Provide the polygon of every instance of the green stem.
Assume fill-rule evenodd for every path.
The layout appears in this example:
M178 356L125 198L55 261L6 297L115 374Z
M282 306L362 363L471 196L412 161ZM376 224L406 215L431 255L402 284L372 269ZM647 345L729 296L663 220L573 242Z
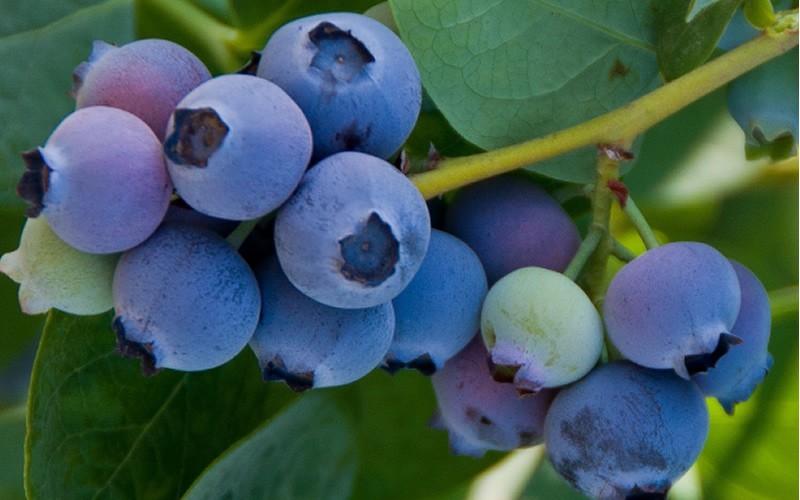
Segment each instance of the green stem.
M599 226L591 225L586 236L582 242L576 253L563 273L567 277L575 282L581 271L597 248L604 235L604 231Z
M636 258L636 255L630 250L621 244L618 240L614 239L613 242L613 246L611 250L611 255L621 261L625 263L630 262Z
M226 239L234 248L239 249L249 235L262 219L257 219L248 220L242 221Z
M621 206L622 209L641 238L648 250L661 246L655 234L636 204L632 198L629 195Z
M797 46L798 38L796 29L779 33L761 36L730 51L684 75L629 103L610 112L575 126L528 141L502 148L473 155L442 160L436 169L411 176L412 180L426 199L430 198L456 188L568 152L581 147L604 143L613 144L630 137L635 137L669 116L757 66Z

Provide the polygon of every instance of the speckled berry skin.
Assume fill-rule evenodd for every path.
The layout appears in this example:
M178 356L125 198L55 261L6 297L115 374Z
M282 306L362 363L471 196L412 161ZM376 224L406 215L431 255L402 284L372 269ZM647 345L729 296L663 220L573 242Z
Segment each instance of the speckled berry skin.
M696 242L673 242L651 249L624 266L613 278L605 295L603 315L609 338L627 359L646 367L662 369L673 369L684 378L710 367L725 353L728 345L739 341L730 333L740 309L741 293L738 279L732 264L715 249L705 244ZM693 360L701 366L693 368Z
M392 373L402 367L414 368L424 373L429 374L441 369L445 362L461 350L479 331L481 306L487 291L486 277L479 259L467 245L451 235L439 230L432 230L428 250L420 268L408 286L392 301L397 319L394 338L383 366Z
M211 216L233 220L244 220L258 218L274 210L288 198L297 186L310 160L312 145L311 130L301 110L284 91L269 81L249 75L229 74L216 77L198 86L179 102L168 123L164 150L170 175L181 198L194 209Z
M43 147L24 153L27 168L18 186L18 192L33 205L26 214L31 218L43 214L55 233L69 245L88 253L114 253L129 249L142 242L155 231L165 215L172 192L172 184L165 167L160 143L148 126L137 117L125 111L105 106L95 106L77 110L66 117L54 130Z
M391 343L395 319L392 304L388 303L364 309L343 309L327 306L309 298L294 288L281 270L277 259L273 257L259 266L257 276L262 296L262 311L255 333L249 343L257 357L265 381L281 380L298 393L309 389L344 385L361 378L378 366Z
M511 385L495 382L489 370L488 354L479 334L464 349L445 363L444 368L433 374L431 378L437 402L437 412L432 422L433 427L448 431L451 450L456 454L480 457L488 450L506 451L540 444L543 440L544 419L548 408L557 391L544 390L535 395L522 398Z
M416 187L398 170L384 160L358 152L343 152L326 158L308 171L294 194L277 212L275 224L275 240L277 256L285 273L294 286L313 299L333 307L348 308L367 308L390 301L408 285L423 261L430 238L430 220L425 202Z
M383 158L389 157L401 146L411 132L419 113L422 95L419 73L409 52L400 39L388 28L377 21L361 14L337 12L309 16L288 23L276 31L266 43L257 72L258 76L273 81L285 90L298 103L308 118L314 137L314 159L320 159L339 151L359 151Z
M144 243L122 255L115 271L113 283L114 327L118 340L118 351L123 355L142 358L143 374L150 375L163 368L185 371L196 371L210 369L229 361L244 348L255 330L260 310L260 295L256 279L248 265L229 244L212 230L195 225L176 223L166 223Z
M633 495L666 493L670 486L692 466L702 449L708 433L709 417L703 395L694 383L682 379L669 370L652 370L627 362L616 362L599 366L578 382L561 390L549 408L544 427L546 453L555 470L571 485L592 498L623 499Z
M558 387L575 381L586 374L597 362L602 352L603 330L600 316L591 301L582 289L563 274L539 267L525 267L508 274L491 287L483 304L481 316L481 331L495 367L495 378L513 383L521 393L535 392L543 388Z
M541 267L561 272L566 268L580 244L580 236L572 220L558 202L542 189L524 176L511 174L496 177L467 186L457 192L447 210L444 229L467 243L478 255L486 271L490 285L514 270L530 266Z
M0 259L0 271L19 283L19 301L22 311L28 314L41 314L53 308L75 315L95 315L106 311L112 308L112 279L118 256L114 254L101 255L84 253L64 243L52 230L44 219L40 217L27 220L22 232L18 249L3 255Z
M77 108L101 105L123 109L137 116L149 125L159 139L163 140L168 118L179 101L191 90L211 77L207 68L197 57L181 45L163 39L141 39L119 47L95 40L90 58L75 69L73 91Z
M773 363L773 358L767 350L770 338L771 320L771 311L769 299L765 288L754 274L739 262L731 261L740 283L742 298L741 307L731 333L743 340L741 344L731 346L730 351L717 362L715 367L711 368L706 372L696 374L692 378L707 396L716 397L719 402L728 414L733 414L735 405L748 400L757 387L763 380Z

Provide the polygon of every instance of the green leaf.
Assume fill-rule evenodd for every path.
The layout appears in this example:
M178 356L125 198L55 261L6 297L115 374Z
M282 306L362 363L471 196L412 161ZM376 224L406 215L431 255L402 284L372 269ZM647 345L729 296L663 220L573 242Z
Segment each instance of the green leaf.
M551 0L487 0L472 2L453 0L391 0L399 30L419 66L423 82L431 97L455 130L471 142L484 149L493 149L551 133L594 117L625 104L659 85L654 40L650 28L652 2L615 0L604 2ZM596 152L593 147L584 149L529 167L535 171L562 181L593 182Z
M722 0L691 0L689 10L685 17L685 22L691 22L699 12L712 5L721 1Z
M687 16L692 0L678 0L657 3L657 52L659 68L666 82L672 80L703 64L712 54L724 31L742 0L718 0L705 7L687 22Z
M347 425L346 419L333 400L320 391L306 396L273 418L230 449L198 479L186 494L185 500L229 498L259 498L302 499L318 498L333 499L350 497L356 473L356 459L353 430Z
M0 113L4 124L0 131L0 206L20 209L24 204L15 194L16 184L24 168L20 153L43 144L56 124L74 108L74 102L68 95L72 82L72 70L90 55L92 40L101 39L119 44L132 40L132 0L60 2L50 0L18 1L0 0L0 12L4 13L0 22L0 62L3 68L3 76L0 80Z
M402 371L392 376L382 370L376 371L354 384L331 391L346 409L357 434L359 466L355 490L352 497L356 499L397 498L419 498L444 494L467 481L503 456L497 452L491 452L483 459L453 455L450 451L447 432L430 428L428 423L435 410L435 401L430 379L414 371Z
M192 373L165 370L150 378L142 377L137 361L119 357L115 352L115 339L110 327L111 316L77 317L51 312L34 366L29 403L29 432L26 444L26 482L28 495L33 498L73 498L100 497L177 498L217 456L293 398L280 386L263 384L256 361L251 352L244 352L234 360L214 370Z
M0 412L0 463L0 498L6 500L25 499L23 476L24 468L24 447L26 427L25 416L25 406Z

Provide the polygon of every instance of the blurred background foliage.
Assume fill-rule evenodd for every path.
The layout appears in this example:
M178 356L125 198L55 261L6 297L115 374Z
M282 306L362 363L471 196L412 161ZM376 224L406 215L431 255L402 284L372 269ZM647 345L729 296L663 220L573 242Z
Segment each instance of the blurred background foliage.
M214 408L215 394L224 402L228 390L215 381L258 376L249 351L233 364L200 376L161 375L146 385L131 362L109 357L103 366L87 365L84 381L104 388L92 401L100 406L107 397L124 406L173 386L179 391L206 391L203 416L174 410L172 400L164 397L167 428L180 429L199 447L203 435L225 425L233 428L215 442L214 450L234 446L217 461L187 449L176 455L198 472L209 467L191 494L218 498L226 484L214 480L230 464L254 476L265 468L280 471L280 481L260 486L259 493L287 498L321 494L315 486L326 485L321 496L368 498L581 498L553 473L539 447L508 454L490 453L482 460L449 455L446 434L426 426L436 404L428 380L412 372L391 376L379 371L355 384L299 397L279 386L250 392L243 407ZM698 463L670 493L672 498L797 499L798 493L798 167L796 158L776 164L744 160L744 137L726 111L724 88L678 113L645 133L636 162L624 180L647 218L664 239L705 241L754 270L770 292L774 310L770 351L776 359L771 372L750 401L737 406L735 416L727 416L713 399L708 401L712 419L710 438ZM215 74L235 70L286 20L313 12L340 9L363 12L375 0L271 1L249 0L0 0L0 59L3 69L0 97L0 254L15 250L23 222L24 205L13 193L23 166L18 153L42 144L54 126L75 106L69 96L72 69L87 57L94 38L122 44L138 37L162 37L184 44L203 58ZM71 358L106 359L115 344L105 316L80 320L53 313L42 343L32 385L33 360L45 325L45 316L22 315L16 299L17 285L0 275L0 500L24 498L23 480L26 407L56 393L47 387L71 376ZM467 154L477 149L458 137L434 108L429 105L412 137L411 149L422 158L431 139L448 156ZM71 394L60 394L51 405L49 419L37 418L33 424L57 426L59 411L70 411L80 428L81 385ZM118 464L131 483L110 484L116 476L99 479L115 494L145 490L135 464ZM33 496L67 496L94 484L64 485L51 477L28 492ZM641 252L641 244L622 216L615 214L613 232L631 248ZM166 481L165 497L176 496L195 480L195 476ZM261 443L263 465L236 462L253 451L252 443ZM31 471L47 475L46 464L34 462L43 455L33 455ZM109 382L98 377L117 366L121 375ZM107 460L112 451L95 450L89 460ZM328 430L295 437L306 426ZM171 442L154 442L152 453L172 446ZM123 439L118 445L126 455L135 445ZM133 455L140 461L151 459L146 448ZM610 273L620 266L612 261Z

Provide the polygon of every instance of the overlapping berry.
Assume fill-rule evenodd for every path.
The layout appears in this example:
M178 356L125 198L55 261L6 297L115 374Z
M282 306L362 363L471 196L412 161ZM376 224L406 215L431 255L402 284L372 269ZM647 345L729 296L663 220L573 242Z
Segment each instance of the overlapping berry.
M433 229L426 202L406 176L390 162L413 130L423 93L414 61L397 36L378 22L358 14L334 13L303 18L281 27L268 42L254 74L210 75L201 62L183 47L161 40L141 40L120 48L97 42L89 61L76 68L76 111L64 118L43 147L27 151L18 193L31 204L19 249L0 258L0 270L19 282L22 310L36 314L54 307L73 314L96 314L114 308L113 326L120 355L140 358L145 376L166 369L197 371L221 366L250 345L266 381L282 380L295 391L349 384L380 366L392 373L408 367L430 376L439 407L434 424L449 431L453 452L473 455L545 443L551 463L570 484L590 495L606 498L663 493L696 461L709 427L704 395L717 398L727 412L748 399L769 368L769 301L755 275L705 244L686 242L664 244L631 261L612 279L601 315L582 289L563 273L581 245L579 231L560 203L524 175L504 175L459 190L445 208L443 230ZM247 261L227 237L239 221L261 221L275 234L265 245L250 245ZM605 337L628 361L602 363Z

